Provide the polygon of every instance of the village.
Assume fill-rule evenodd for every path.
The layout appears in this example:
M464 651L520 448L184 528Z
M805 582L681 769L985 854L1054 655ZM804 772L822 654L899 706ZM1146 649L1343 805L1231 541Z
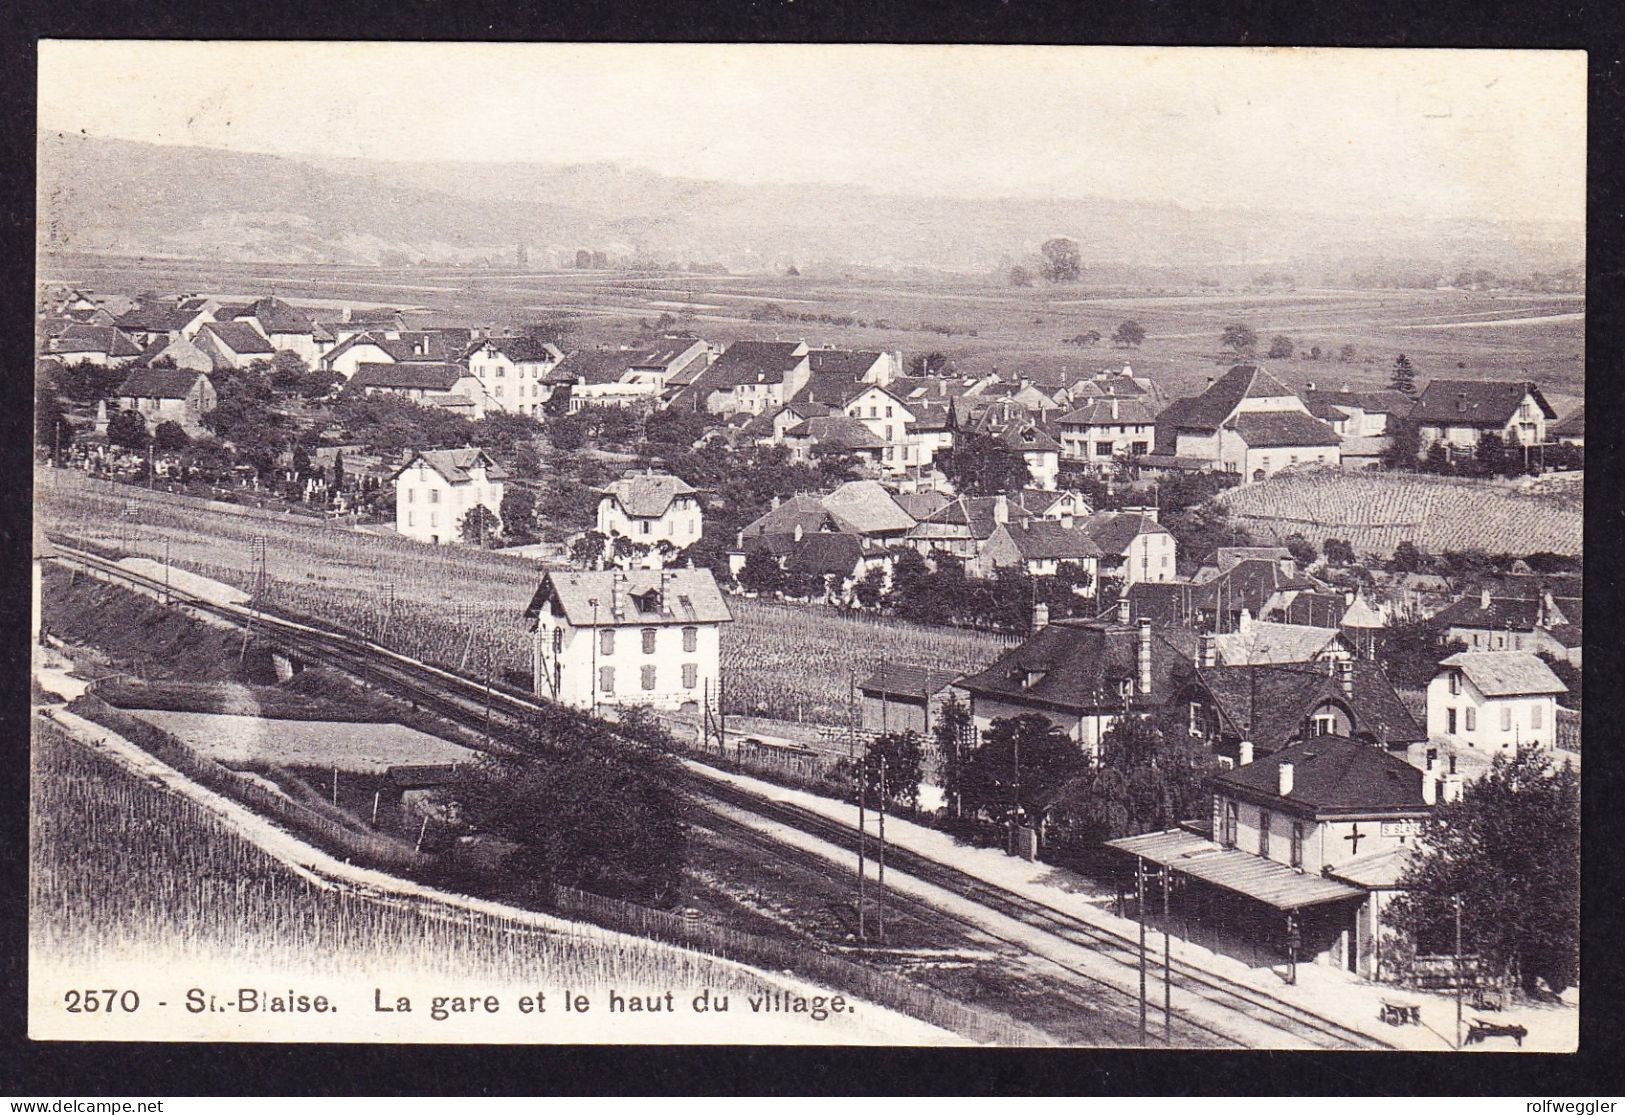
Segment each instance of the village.
M1577 543L1518 544L1484 525L1577 493L1584 462L1584 407L1560 413L1528 378L1422 377L1398 354L1386 387L1358 390L1331 378L1290 387L1243 324L1226 328L1202 388L1180 396L1132 366L1139 322L1119 325L1117 352L1062 380L961 371L927 353L848 350L772 332L718 343L661 322L617 344L577 345L553 324L427 325L390 306L324 306L187 291L123 296L59 287L39 304L36 562L92 553L148 577L282 617L324 621L485 684L488 741L492 687L632 733L646 729L835 818L856 818L859 880L876 847L955 864L1060 865L1097 889L1099 915L1140 933L1139 1035L1145 1036L1145 926L1169 951L1314 1004L1355 1002L1365 1030L1399 1046L1517 1048L1567 1040L1578 973L1577 898L1551 880L1540 893L1575 908L1538 942L1523 930L1552 911L1463 912L1462 899L1513 869L1497 850L1527 840L1562 858L1569 835L1529 829L1443 858L1429 840L1462 840L1485 809L1518 818L1518 788L1533 771L1578 794L1583 600ZM1483 501L1474 545L1429 549L1417 532L1379 550L1303 520L1244 510L1251 496L1364 482ZM403 750L388 775L429 801L420 831L481 835L468 790L433 751ZM372 546L375 561L445 571L417 600L399 573L345 599L346 563L294 557L307 535L316 547ZM214 531L257 539L238 563L204 549ZM830 630L828 652L780 646L802 624ZM41 639L73 657L49 604L35 601ZM265 589L270 566L329 595ZM859 883L856 941L876 932ZM470 649L490 637L505 647L478 668ZM977 856L939 851L950 836Z

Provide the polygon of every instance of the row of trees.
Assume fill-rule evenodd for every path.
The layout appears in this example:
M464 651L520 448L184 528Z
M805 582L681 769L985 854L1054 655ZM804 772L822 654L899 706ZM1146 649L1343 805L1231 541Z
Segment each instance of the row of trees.
M1232 323L1225 326L1221 333L1220 346L1238 356L1249 356L1254 354L1259 347L1260 339L1255 329L1244 323ZM1290 359L1298 353L1298 345L1294 339L1284 334L1276 334L1269 340L1265 356L1270 359ZM1337 358L1340 363L1350 363L1356 358L1357 350L1353 344L1345 344L1338 350ZM1312 344L1301 354L1311 360L1320 360L1324 352L1318 344Z

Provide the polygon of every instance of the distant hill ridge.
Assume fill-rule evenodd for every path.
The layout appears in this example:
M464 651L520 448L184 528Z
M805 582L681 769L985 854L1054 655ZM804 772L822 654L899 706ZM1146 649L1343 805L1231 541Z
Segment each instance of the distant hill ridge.
M1079 241L1085 263L1274 269L1320 265L1342 258L1452 261L1481 256L1509 272L1568 267L1583 257L1583 228L1552 222L1497 224L1422 221L1374 228L1358 215L1330 220L1265 210L1249 212L1112 200L907 197L852 186L739 184L688 179L610 165L482 164L289 157L46 133L39 142L40 245L56 250L313 263L467 262L485 258L511 263L522 242L533 266L555 266L579 249L603 251L617 259L718 263L743 271L782 270L787 264L985 271L1028 259L1046 237L1063 234Z

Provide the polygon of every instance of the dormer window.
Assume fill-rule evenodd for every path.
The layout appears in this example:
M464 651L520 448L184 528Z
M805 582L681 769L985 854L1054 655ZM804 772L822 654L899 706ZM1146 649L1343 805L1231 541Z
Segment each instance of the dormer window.
M639 612L644 613L656 613L660 611L661 603L660 593L653 588L645 592L633 594L632 599Z

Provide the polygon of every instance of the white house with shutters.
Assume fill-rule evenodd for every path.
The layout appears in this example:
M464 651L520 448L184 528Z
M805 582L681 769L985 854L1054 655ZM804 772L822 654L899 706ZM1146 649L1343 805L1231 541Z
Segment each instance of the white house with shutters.
M536 695L578 708L641 705L670 710L715 711L719 700L721 630L733 617L709 569L684 569L546 573L525 612L533 635L533 684Z
M623 537L650 549L639 563L658 569L664 562L662 542L667 543L671 552L681 551L699 540L703 529L703 516L698 492L677 476L652 472L629 473L605 488L598 507L597 530L608 538Z
M424 450L413 453L395 475L397 530L404 537L433 544L461 542L460 524L474 507L483 505L494 519L493 532L500 535L500 509L507 472L482 449L468 448L451 450Z
M1445 658L1427 690L1427 727L1429 738L1477 749L1510 751L1520 747L1554 747L1557 697L1568 690L1542 659L1527 651L1464 651Z

